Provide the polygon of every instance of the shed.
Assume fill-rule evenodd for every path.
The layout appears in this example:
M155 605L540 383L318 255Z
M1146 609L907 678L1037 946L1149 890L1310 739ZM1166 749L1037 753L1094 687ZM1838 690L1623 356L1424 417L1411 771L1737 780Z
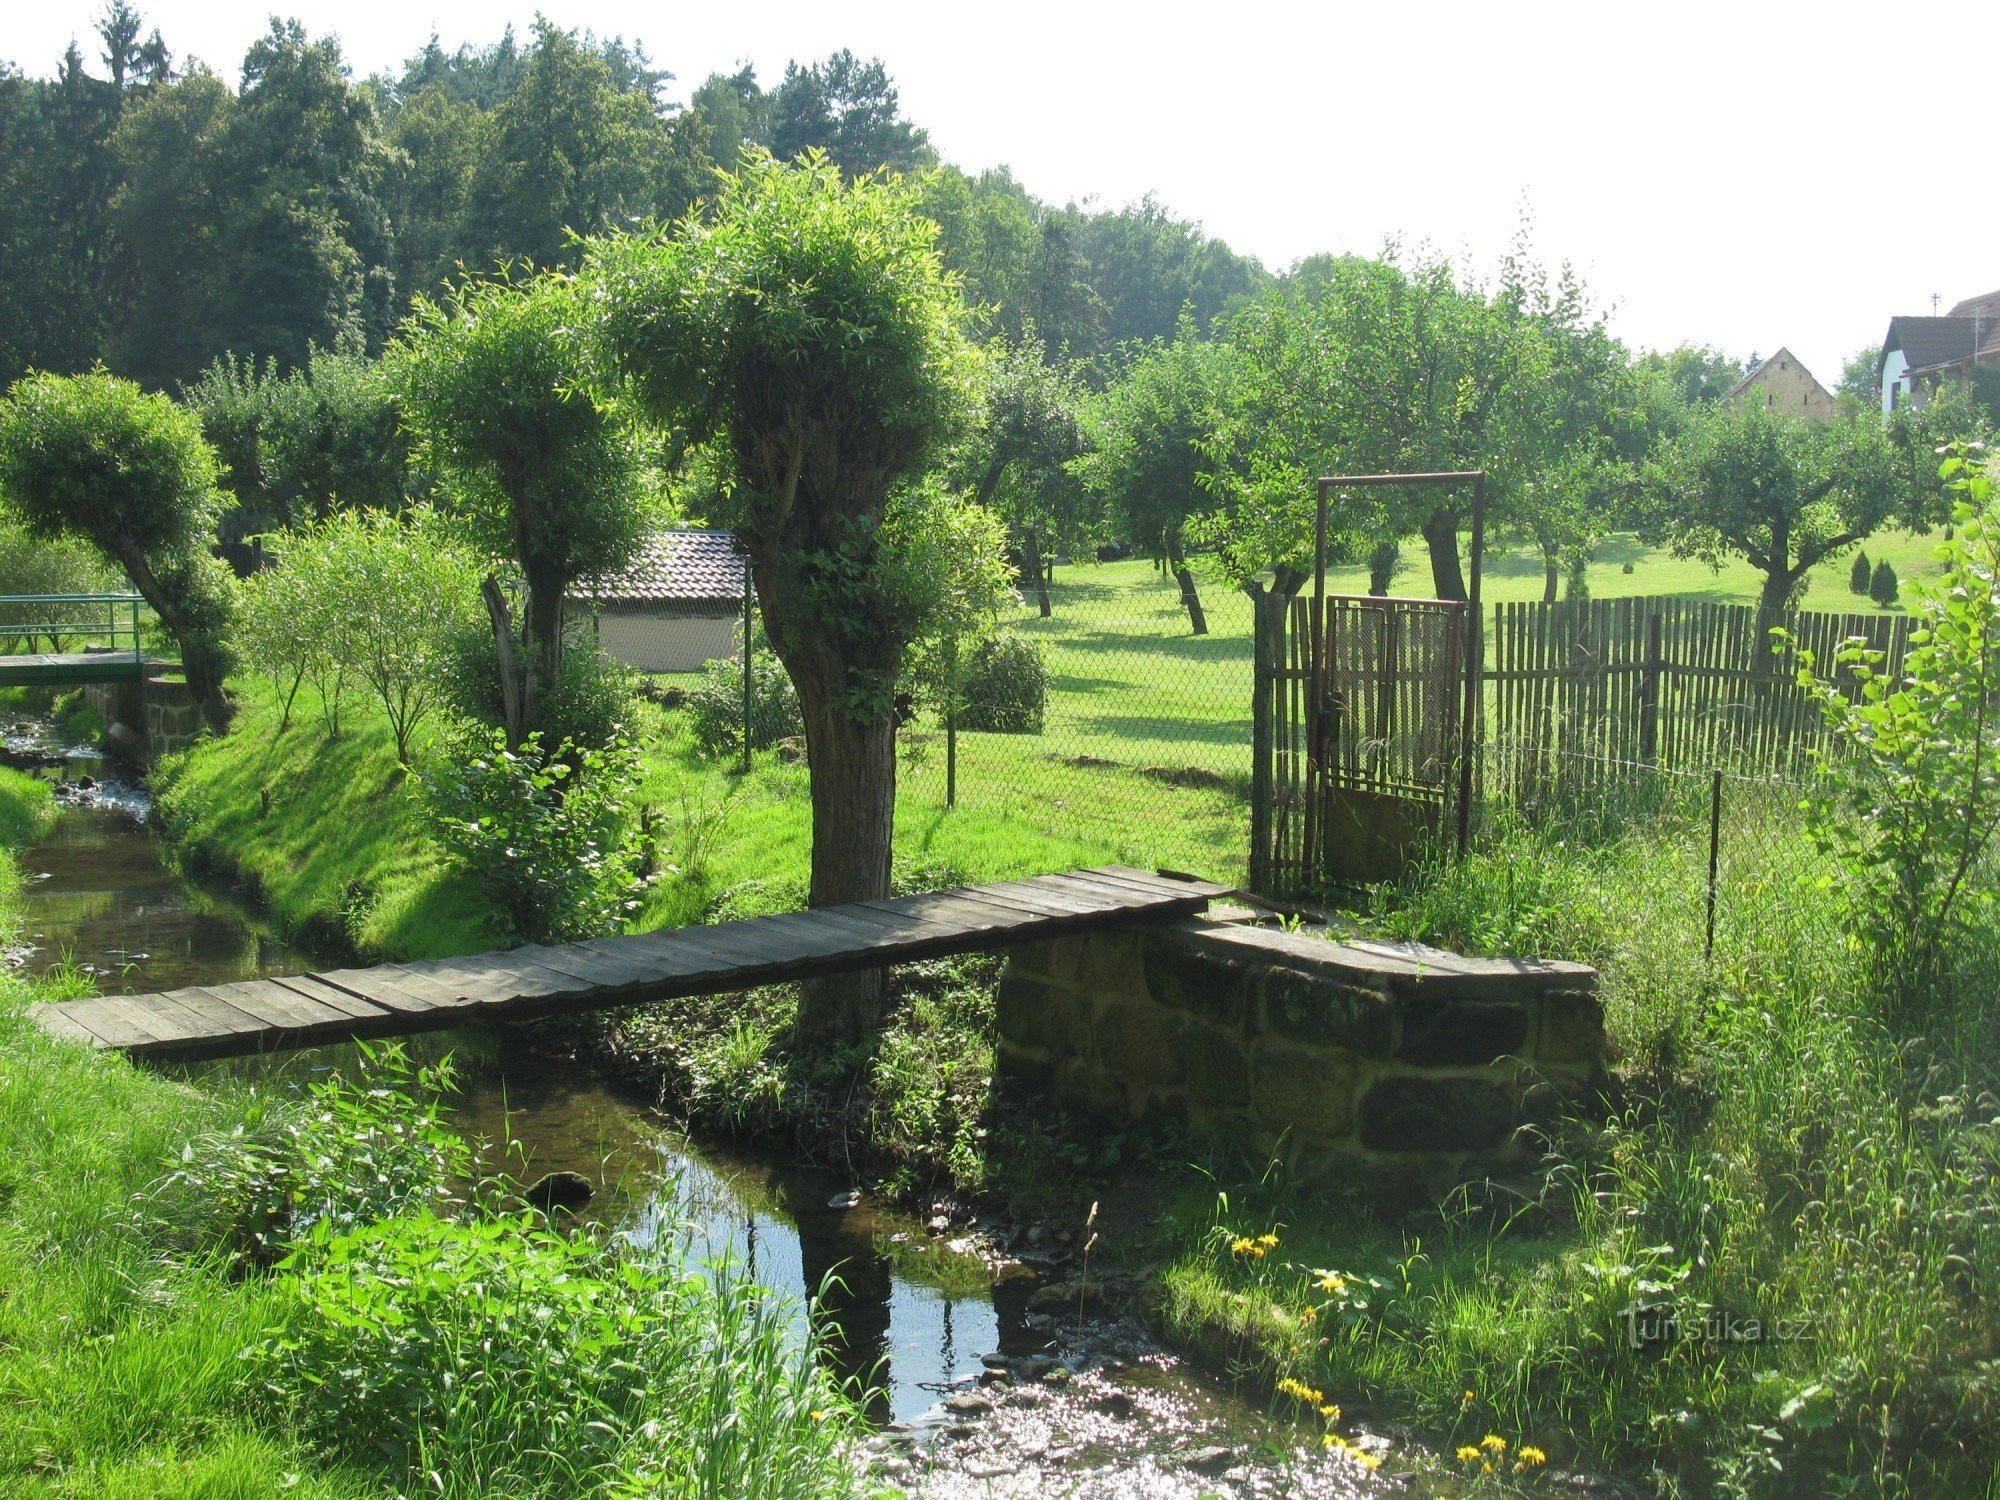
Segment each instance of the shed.
M595 620L600 648L610 657L648 673L698 672L710 660L736 658L740 651L746 565L730 532L699 530L659 530L646 539L625 569L589 580L578 592Z

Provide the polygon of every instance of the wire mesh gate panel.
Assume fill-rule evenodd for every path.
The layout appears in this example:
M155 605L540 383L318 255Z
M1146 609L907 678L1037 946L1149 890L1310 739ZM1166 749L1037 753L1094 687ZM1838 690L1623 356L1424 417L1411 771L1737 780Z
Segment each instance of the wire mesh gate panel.
M1259 687L1270 728L1269 815L1256 821L1263 836L1255 853L1253 879L1273 895L1304 895L1334 883L1395 879L1422 846L1446 834L1458 791L1463 739L1464 646L1469 607L1461 601L1330 595L1324 601L1324 628L1315 635L1312 600L1290 600L1285 630L1260 637Z
M1466 605L1459 601L1330 595L1327 599L1321 657L1319 753L1309 758L1306 859L1331 882L1395 879L1420 848L1445 832L1463 740L1460 733Z

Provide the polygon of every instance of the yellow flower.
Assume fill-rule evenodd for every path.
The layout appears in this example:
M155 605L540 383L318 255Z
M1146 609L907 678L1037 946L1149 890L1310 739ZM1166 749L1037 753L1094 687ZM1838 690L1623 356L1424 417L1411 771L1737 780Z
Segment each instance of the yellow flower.
M1274 1233L1267 1233L1257 1238L1257 1244L1267 1248L1276 1248L1280 1242L1279 1236Z
M1480 1447L1497 1456L1505 1453L1509 1445L1506 1439L1496 1434L1490 1433L1481 1440Z
M1325 1404L1326 1400L1324 1393L1296 1379L1288 1377L1278 1382L1277 1387L1278 1391L1317 1408Z
M1301 1311L1299 1321L1302 1325L1310 1325L1316 1322L1318 1314L1315 1308L1306 1308Z
M1476 1399L1475 1391L1468 1389L1463 1392L1461 1404L1462 1408L1471 1406Z
M1547 1463L1547 1456L1544 1451L1533 1445L1523 1445L1518 1452L1516 1460L1517 1468L1537 1468Z
M1265 1258L1267 1251L1259 1241L1244 1237L1238 1237L1230 1242L1230 1251L1238 1257Z
M1458 1447L1456 1451L1456 1456L1459 1461L1465 1463L1477 1462L1481 1457L1480 1448L1468 1445Z
M817 1423L825 1421L825 1412L821 1410L813 1410L810 1414L810 1420Z
M1318 1407L1319 1415L1329 1423L1339 1422L1341 1415L1341 1408L1336 1404L1323 1404Z
M1329 1295L1338 1295L1348 1284L1346 1277L1334 1272L1329 1272L1322 1275L1317 1281L1316 1285L1320 1291Z

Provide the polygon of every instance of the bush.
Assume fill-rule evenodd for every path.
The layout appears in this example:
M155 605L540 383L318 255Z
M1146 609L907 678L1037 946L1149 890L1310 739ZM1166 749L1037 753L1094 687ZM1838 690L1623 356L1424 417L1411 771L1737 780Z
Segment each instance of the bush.
M601 750L630 737L638 694L636 673L601 652L586 646L566 651L557 682L540 705L543 741Z
M686 698L696 742L707 756L741 754L744 725L742 664L732 661L709 661L702 680ZM778 658L759 642L752 653L752 687L749 729L752 750L767 749L780 740L804 732L796 690Z
M1869 595L1878 606L1886 608L1896 603L1899 596L1899 580L1891 564L1885 558L1875 566L1870 582Z
M964 668L959 694L958 727L968 730L1005 733L1038 734L1044 729L1049 677L1045 656L1037 643L1017 634L1002 634L981 641L971 650Z
M1865 596L1870 593L1873 573L1872 568L1864 548L1857 553L1850 570L1849 584L1850 592L1856 595Z
M539 734L531 733L517 750L508 750L504 729L466 723L445 736L441 760L420 775L426 804L442 843L485 888L490 901L507 914L512 934L533 942L576 941L611 931L635 902L637 855L624 838L629 805L639 779L639 758L627 744L583 748L567 742L547 751Z

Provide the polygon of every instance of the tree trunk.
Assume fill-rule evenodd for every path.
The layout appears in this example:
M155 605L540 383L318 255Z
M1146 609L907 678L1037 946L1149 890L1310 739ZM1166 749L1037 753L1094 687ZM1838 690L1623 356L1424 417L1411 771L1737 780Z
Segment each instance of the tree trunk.
M1457 517L1455 512L1447 509L1436 509L1424 523L1423 534L1429 551L1434 583L1434 596L1439 599L1465 600L1468 594L1459 558L1457 539Z
M1544 548L1544 583L1543 604L1551 605L1557 602L1560 574L1558 562L1553 552Z
M1170 529L1166 538L1166 549L1170 564L1181 591L1181 600L1189 615L1192 633L1197 636L1207 635L1208 628L1193 576L1185 561L1178 532Z
M1760 609L1766 618L1774 623L1788 608L1798 578L1789 571L1779 567L1774 567L1766 571L1760 594Z
M526 576L527 594L523 616L523 638L529 652L523 701L523 723L528 730L543 728L542 703L560 679L563 651L565 590L561 578L530 570Z
M813 835L808 902L815 907L882 898L890 894L895 786L894 717L887 709L861 723L845 710L835 691L845 678L845 670L801 662L793 674L804 724L809 772ZM868 1037L882 1017L886 974L878 969L812 980L803 985L793 1035L795 1044L810 1046Z
M481 594L487 608L494 633L506 739L510 749L517 749L524 736L523 688L514 633L506 599L496 578L490 573L481 584Z
M213 635L196 627L178 592L164 583L147 557L135 547L122 550L118 558L135 588L154 609L161 622L181 647L183 673L191 695L200 705L205 723L218 734L227 727L232 712L224 687L224 668Z
M1372 551L1369 560L1370 579L1369 592L1372 596L1385 597L1389 594L1400 557L1400 543L1393 541L1379 543Z
M1046 571L1043 565L1036 531L1030 529L1024 532L1024 572L1034 579L1040 614L1043 618L1050 618L1052 610Z

